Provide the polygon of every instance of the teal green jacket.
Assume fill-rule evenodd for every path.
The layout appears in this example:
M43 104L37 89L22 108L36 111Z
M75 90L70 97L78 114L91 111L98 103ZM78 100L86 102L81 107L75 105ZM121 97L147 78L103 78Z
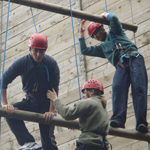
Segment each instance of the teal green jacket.
M119 60L119 55L125 50L129 49L133 49L136 50L131 52L134 53L139 53L141 55L137 50L137 48L135 44L131 42L125 34L121 24L116 15L115 15L111 13L107 16L107 18L110 22L110 27L113 34L118 43L120 43L122 46L124 50L122 50L119 52L115 45L114 39L112 43L113 45L113 50L112 52L111 40L110 33L107 35L106 40L102 43L100 45L87 47L85 41L84 37L80 38L79 39L79 45L81 54L85 55L92 56L100 57L108 59L109 62L114 66L116 66L118 64ZM129 58L129 56L127 53L120 58L121 63L122 61L123 63L123 57Z
M94 132L102 132L106 134L107 135L109 128L109 119L107 111L103 106L101 98L99 96L95 96L90 98L76 102L73 107L69 107L61 103L62 102L58 99L56 99L53 103L58 112L64 119L69 120L73 120L79 118L79 122L80 130L82 131L80 136L79 137L78 141L84 144L98 146L104 147L104 143L102 141L103 139L101 135ZM107 141L106 142L107 144Z

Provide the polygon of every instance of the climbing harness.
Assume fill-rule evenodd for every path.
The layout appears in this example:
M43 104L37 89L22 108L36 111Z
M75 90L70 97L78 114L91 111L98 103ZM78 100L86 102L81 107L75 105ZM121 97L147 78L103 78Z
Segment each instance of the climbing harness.
M108 26L109 30L109 32L111 40L111 46L112 52L114 50L113 47L113 40L114 40L116 48L118 49L116 50L122 50L123 48L121 44L117 42L117 41L112 32L110 28L110 26ZM105 0L106 13L107 11L108 13L107 8L107 1Z
M38 83L43 73L43 69L46 69L47 75L47 80L49 83L49 73L47 68L44 64L43 66L43 61L39 66L37 72L37 77L36 81L33 86L32 92L35 93L33 92L37 92L38 88Z
M111 30L109 32L111 40L111 44L112 52L114 50L113 47L113 40L114 40L116 48L118 51L123 49L122 45L119 43L118 43Z
M124 55L125 54L129 54L130 56L129 65L131 65L131 60L132 62L131 58L132 56L142 58L142 56L136 53L136 54L130 52L135 51L137 50L135 49L126 49L128 50L123 49L122 45L118 42L117 41L115 37L110 28L110 26L108 26L109 28L109 32L111 40L111 46L112 52L114 50L113 47L113 40L115 43L116 48L120 54L121 49L122 50L124 50L119 56L119 60L120 58L120 57ZM128 71L123 64L119 61L118 65L121 66L121 69L122 67L125 71L129 72ZM132 17L132 21L133 23L133 18L132 5L131 0L130 1L131 11ZM106 11L107 13L107 4L106 0L105 1ZM134 38L135 44L136 46L135 34L133 31L134 35ZM116 68L118 67L116 66L115 66Z
M72 9L71 4L71 0L69 0L70 4L70 11L71 15L72 29L73 34L74 48L75 53L76 65L77 75L78 79L78 83L79 95L80 100L81 100L81 96L80 85L79 78L78 67L77 56L76 52L75 39L74 33L73 20Z

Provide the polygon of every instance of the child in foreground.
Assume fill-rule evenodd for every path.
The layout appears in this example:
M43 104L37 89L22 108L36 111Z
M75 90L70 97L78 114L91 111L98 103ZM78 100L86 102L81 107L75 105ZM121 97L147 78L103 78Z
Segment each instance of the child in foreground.
M108 135L109 127L109 119L108 114L106 108L106 104L107 102L105 97L103 96L104 92L103 86L101 82L95 79L92 79L87 81L84 85L82 89L83 97L86 100L82 100L75 103L74 106L70 107L67 106L61 103L61 102L58 98L56 93L54 89L52 89L52 91L48 90L47 94L47 98L48 98L53 101L54 106L62 117L67 120L73 120L79 118L79 124L81 132L81 134L78 139L75 150L108 150L108 142L106 138L107 133Z

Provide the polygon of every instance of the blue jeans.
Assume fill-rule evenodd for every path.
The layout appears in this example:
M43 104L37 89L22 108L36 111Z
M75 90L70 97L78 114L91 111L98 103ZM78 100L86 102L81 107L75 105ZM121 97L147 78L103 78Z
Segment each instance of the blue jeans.
M124 62L122 63L126 69L125 71L121 66L118 65L113 79L112 92L112 100L113 114L111 118L111 120L116 120L121 125L119 126L125 128L126 116L127 110L127 106L128 92L130 84L131 84L132 96L134 109L136 121L136 129L139 124L143 124L147 126L146 116L147 114L147 82L148 84L147 78L147 74L143 58L135 57L131 57L130 59L126 58L124 58Z
M33 136L28 132L28 130L25 125L24 121L15 119L12 119L6 118L6 120L11 130L14 134L15 135L17 140L20 145L23 145L28 142L35 142L35 140ZM14 104L12 104L20 110L23 110L35 112L42 113L49 111L49 106L50 106L49 102L48 102L37 104L33 102L29 99L24 99L20 102L18 102ZM58 150L58 148L57 148L54 135L51 138L49 135L50 125L42 124L39 123L40 132L42 145L43 150ZM54 126L50 126L53 128L54 130Z

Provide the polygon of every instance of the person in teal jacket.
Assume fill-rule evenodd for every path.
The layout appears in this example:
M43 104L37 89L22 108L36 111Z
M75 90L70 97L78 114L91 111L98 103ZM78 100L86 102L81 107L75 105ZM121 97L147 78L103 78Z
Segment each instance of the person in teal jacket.
M109 125L109 119L106 107L106 99L102 94L104 93L103 86L101 82L95 79L92 79L87 81L84 85L82 89L83 94L84 92L83 98L86 100L81 100L77 102L71 107L69 107L61 103L61 102L58 98L56 93L54 89L52 89L52 91L48 90L47 94L47 98L48 98L53 101L54 106L62 117L67 120L73 120L79 118L79 122L80 130L82 131L81 134L78 139L77 144L77 148L74 150L107 150L108 148L108 142L106 138L107 133L108 135Z
M125 128L126 116L127 110L127 106L128 92L130 84L131 84L132 95L135 114L136 122L136 130L144 133L148 131L146 118L147 114L147 83L148 83L146 70L143 56L138 50L135 44L130 41L124 32L122 25L119 20L117 16L111 13L104 13L100 15L110 21L110 32L108 33L104 30L103 24L92 22L89 24L87 29L90 37L97 40L102 42L100 45L87 47L84 39L85 25L84 25L86 20L83 20L80 25L79 36L79 45L81 54L90 56L94 56L108 59L109 62L115 67L116 67L116 71L114 75L112 87L112 106L113 114L110 120L110 126L114 127L118 127Z

